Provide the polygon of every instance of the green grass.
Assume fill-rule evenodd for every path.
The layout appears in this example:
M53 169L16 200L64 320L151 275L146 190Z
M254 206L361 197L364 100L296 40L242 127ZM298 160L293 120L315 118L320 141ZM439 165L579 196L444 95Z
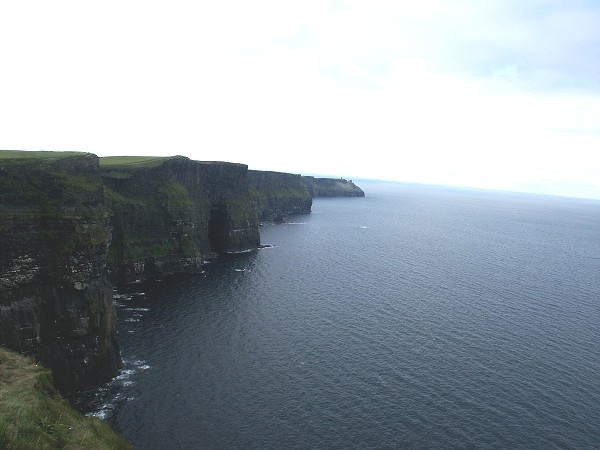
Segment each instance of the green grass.
M187 210L193 207L193 202L187 189L180 183L174 180L167 180L159 185L158 184L158 189L160 192L166 199L167 206L169 209L176 208Z
M70 151L66 152L44 151L31 151L9 150L0 150L0 160L9 159L59 159L74 157L83 155L85 153L79 152L74 152Z
M177 157L163 157L141 156L113 156L109 157L101 157L99 160L101 169L122 168L126 169L130 168L132 169L139 168L148 168L157 167L164 163L165 161Z
M129 247L130 256L132 261L142 261L146 258L151 257L158 258L165 257L176 252L176 248L174 243L166 242L164 240L153 238L148 238L140 237L142 238L128 237L127 243Z
M81 157L89 154L81 152L65 152L43 151L29 151L7 150L0 150L0 165L4 166L8 166L12 165L17 167L33 163L51 163L55 161Z
M30 358L21 356L0 347L0 448L11 449L125 449L132 448L106 424L98 419L82 416L57 394L53 387L49 370L37 364Z

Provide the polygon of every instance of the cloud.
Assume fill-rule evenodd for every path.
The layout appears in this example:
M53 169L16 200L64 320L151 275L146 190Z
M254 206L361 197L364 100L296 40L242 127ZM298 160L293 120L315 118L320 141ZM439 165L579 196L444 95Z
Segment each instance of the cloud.
M551 179L580 193L579 186L600 185L600 163L595 156L600 140L597 118L600 114L599 7L594 1L483 2L472 0L426 0L412 3L381 0L372 3L357 0L286 2L275 1L171 2L109 1L91 5L82 2L58 0L54 2L7 2L0 5L0 56L5 68L0 74L0 121L3 125L0 148L89 150L101 154L184 154L196 159L215 159L244 162L261 169L522 189L550 185Z
M304 44L314 58L314 64L330 75L338 76L342 82L347 78L361 78L367 73L383 76L390 66L418 60L435 71L478 79L501 79L526 90L563 90L598 91L600 87L600 63L597 54L600 43L600 7L597 3L576 1L484 2L469 0L443 1L438 0L413 3L384 1L367 3L358 1L338 1L334 8L318 11L320 15L298 15L303 18L290 24L289 30L296 30L296 37L302 35ZM273 40L272 44L286 46L285 41Z

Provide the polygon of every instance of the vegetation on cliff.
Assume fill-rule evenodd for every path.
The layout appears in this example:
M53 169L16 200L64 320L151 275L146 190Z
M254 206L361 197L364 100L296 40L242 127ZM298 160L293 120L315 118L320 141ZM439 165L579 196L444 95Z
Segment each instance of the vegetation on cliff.
M0 447L8 449L126 449L131 447L106 424L98 419L81 416L57 393L52 383L51 370L35 363L33 359L24 357L0 347Z
M27 164L31 161L50 161L70 158L79 157L83 154L80 152L66 152L44 151L33 151L11 150L2 150L0 153L0 160L2 160L4 164Z
M143 276L150 276L166 265L171 272L185 271L185 261L188 261L188 269L192 271L199 269L201 264L201 254L205 250L202 246L202 231L195 226L199 220L202 198L192 199L185 187L163 167L165 162L177 158L135 157L110 157L99 159L107 204L112 213L111 223L113 231L113 238L108 256L108 264L114 275L113 279L119 282Z
M113 241L108 256L108 263L117 282L179 272L193 272L201 270L202 258L214 252L242 250L260 245L257 215L250 198L247 177L247 165L218 162L197 162L181 156L161 158L153 157L115 157L101 158L100 164L105 193L109 208L112 212Z
M306 188L300 175L278 172L249 170L248 175L249 183L252 197L260 216L261 220L271 220L279 216L291 214L306 214L311 212L312 200L311 195Z

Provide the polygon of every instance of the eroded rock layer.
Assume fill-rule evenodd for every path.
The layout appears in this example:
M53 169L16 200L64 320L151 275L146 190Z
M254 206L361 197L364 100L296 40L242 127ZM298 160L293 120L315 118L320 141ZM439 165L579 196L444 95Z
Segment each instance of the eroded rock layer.
M127 164L126 159L110 158L101 161L102 174L109 206L112 211L113 241L109 254L109 265L114 281L121 282L181 272L195 272L201 269L203 258L212 253L244 250L257 247L260 243L257 212L252 201L248 186L247 165L217 162L200 162L178 157L148 159L145 163Z
M258 171L252 170L248 173L250 189L258 211L260 215L260 219L264 221L290 214L305 214L311 212L312 202L312 198L305 185L300 175L286 173L266 171Z

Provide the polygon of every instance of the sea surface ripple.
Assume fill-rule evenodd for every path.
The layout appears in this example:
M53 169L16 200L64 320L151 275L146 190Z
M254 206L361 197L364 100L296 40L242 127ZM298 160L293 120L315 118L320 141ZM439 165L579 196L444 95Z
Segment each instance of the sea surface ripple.
M85 399L87 410L110 421L137 449L182 448L348 448L600 448L600 202L561 198L441 187L365 182L366 199L315 199L312 214L293 217L287 225L264 224L260 240L274 246L244 254L225 255L208 263L203 275L174 277L143 286L134 285L115 295L119 313L119 333L126 366L120 377Z

